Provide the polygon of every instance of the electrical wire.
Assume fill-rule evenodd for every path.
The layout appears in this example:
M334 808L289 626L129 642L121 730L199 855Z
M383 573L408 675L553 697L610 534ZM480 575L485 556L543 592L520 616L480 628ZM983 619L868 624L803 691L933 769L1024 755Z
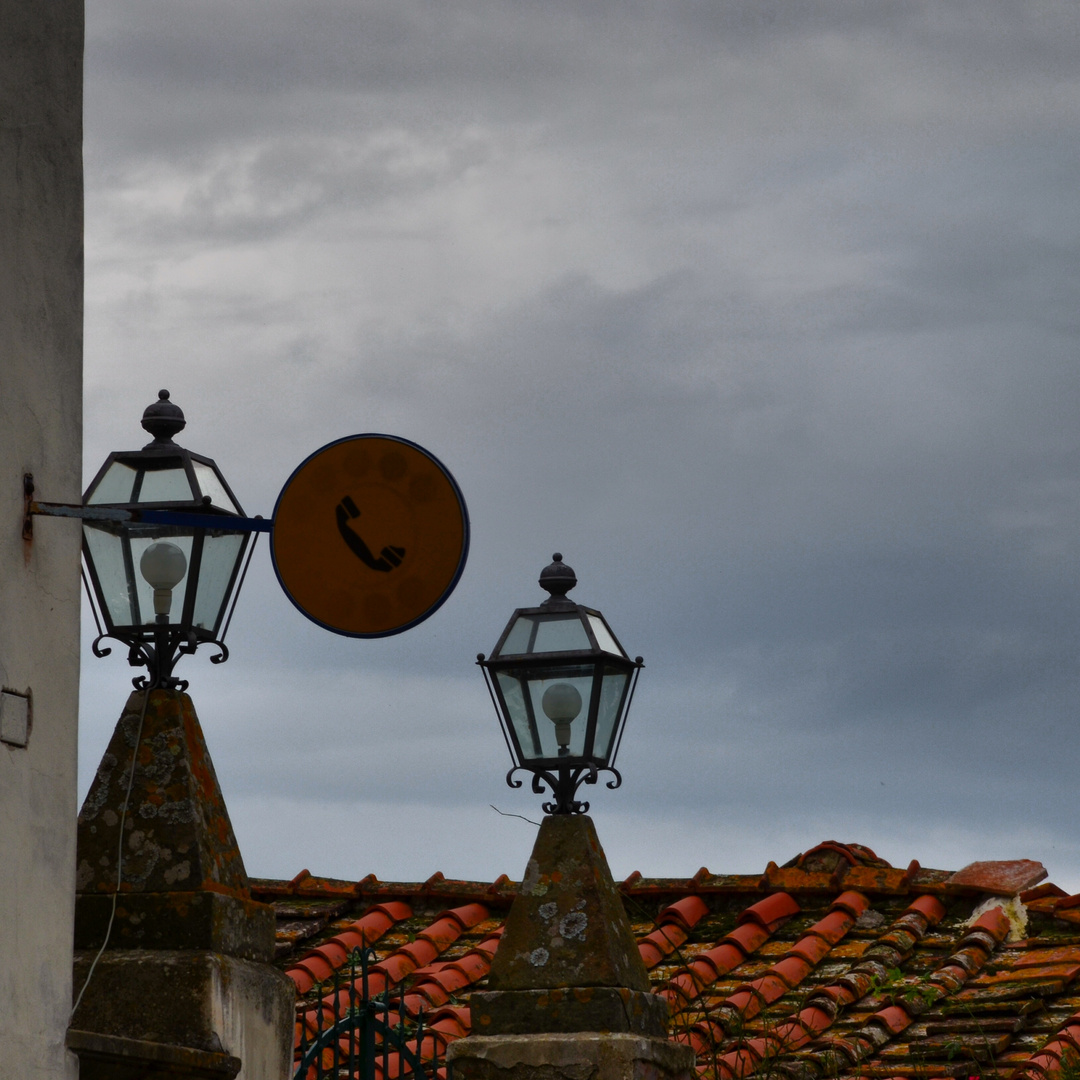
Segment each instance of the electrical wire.
M144 690L137 734L135 740L125 796L120 815L116 867L117 872L116 887L112 895L111 909L104 940L87 973L86 978L72 1008L69 1018L69 1026L88 987L97 965L109 942L116 912L122 876L124 829L137 763L137 757L150 695L152 688L148 687Z

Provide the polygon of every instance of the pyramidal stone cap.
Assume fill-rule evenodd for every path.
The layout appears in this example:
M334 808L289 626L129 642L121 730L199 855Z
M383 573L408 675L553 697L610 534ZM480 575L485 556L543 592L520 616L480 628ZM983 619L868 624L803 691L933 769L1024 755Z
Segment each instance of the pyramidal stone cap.
M617 987L644 991L649 989L648 977L591 818L585 815L550 815L543 821L518 894L507 919L506 930L492 965L488 986L493 990L525 990L576 987Z
M132 692L100 763L78 818L75 932L76 949L97 949L108 934L109 948L205 949L253 960L273 959L273 910L251 898L248 878L200 725L190 697L176 690L151 690L143 712L143 692ZM123 858L118 877L117 858L121 827L124 831ZM112 912L112 896L118 889L124 903Z
M545 1033L618 1032L663 1038L667 1033L668 1003L650 992L647 972L591 819L584 815L551 815L544 819L490 971L487 991L475 993L471 999L473 1030L480 1035L519 1035Z

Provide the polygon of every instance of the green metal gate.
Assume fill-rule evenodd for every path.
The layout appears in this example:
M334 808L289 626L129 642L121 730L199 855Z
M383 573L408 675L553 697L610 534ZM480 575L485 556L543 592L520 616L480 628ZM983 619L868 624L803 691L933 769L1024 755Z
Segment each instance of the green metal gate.
M368 991L368 966L377 954L370 948L352 950L347 964L334 973L333 981L321 985L322 1003L333 1000L332 1018L326 1018L323 1007L317 1011L317 1030L310 1033L302 1023L293 1080L432 1080L444 1076L450 1080L450 1069L440 1066L434 1056L424 1062L421 1056L424 1032L423 1014L413 1023L405 1013L403 992L398 995L396 1020L393 1007L386 992L371 997Z

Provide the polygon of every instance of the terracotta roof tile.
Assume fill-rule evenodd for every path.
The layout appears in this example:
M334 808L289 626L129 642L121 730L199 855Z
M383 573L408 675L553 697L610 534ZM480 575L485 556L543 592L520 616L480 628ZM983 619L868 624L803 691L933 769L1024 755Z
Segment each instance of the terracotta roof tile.
M798 905L786 894L779 892L751 906L738 916L738 926L723 938L718 945L700 954L689 964L673 975L668 985L661 992L666 996L673 1011L684 1006L704 989L738 966L767 941L772 931L769 927L777 927L799 911Z
M1043 868L1025 860L971 866L958 873L924 868L912 859L903 870L889 866L866 847L829 841L759 875L723 875L703 869L692 878L647 878L636 872L619 887L644 956L648 954L654 991L666 997L673 1014L671 1037L695 1047L703 1080L756 1076L766 1080L946 1080L1061 1080L1080 1060L1080 900L1039 879ZM328 1021L333 994L315 980L345 977L351 942L367 941L377 953L368 974L370 992L386 991L412 1024L424 1012L424 1047L443 1053L447 1044L470 1033L469 994L483 988L516 885L504 876L492 882L453 881L437 873L421 884L385 883L370 875L359 882L320 878L305 872L290 881L252 881L253 895L278 909L280 965L292 973L300 995L298 1022L308 1030ZM1018 942L1004 902L983 913L981 904L1009 888L1027 908L1028 927Z
M417 940L405 944L372 965L368 972L367 985L368 993L374 995L385 992L397 985L405 978L428 964L458 938L463 932L483 921L490 914L484 906L474 903L443 913L433 922L423 927L417 934ZM302 1028L311 1036L332 1024L335 1011L335 1002L345 1002L346 1007L352 987L348 984L307 1007L301 1006L298 1012L297 1039Z
M1019 954L1012 965L1015 968L1033 967L1048 964L1054 964L1080 962L1080 945L1070 945L1065 947L1056 949L1040 949L1036 947L1032 947Z
M1020 899L1025 904L1029 904L1034 901L1046 898L1060 898L1068 896L1064 890L1052 883L1045 883L1032 888L1025 890L1020 893Z
M375 943L398 921L411 917L412 911L408 904L400 902L376 905L340 933L309 953L294 966L286 970L286 974L293 979L299 994L305 994L317 982L323 981L346 962L352 949Z
M1030 888L1046 877L1046 872L1041 863L1028 860L1013 860L994 862L973 862L950 877L949 884L978 890L985 893L1010 897Z
M748 907L739 917L738 922L742 924L748 921L754 921L769 933L773 932L786 920L800 911L799 906L786 892L777 892Z
M965 937L965 941L976 936L975 931L983 930L992 935L996 943L1000 943L1008 936L1010 925L1008 918L1001 906L992 908L980 917L973 925L973 931Z
M692 895L669 906L661 912L658 918L659 927L638 943L639 951L647 968L654 967L674 950L685 942L689 933L700 919L708 913L708 907L700 897Z
M847 911L833 911L813 926L811 933L831 946L837 944L846 934L854 922L854 918Z
M502 932L501 928L458 960L447 962L435 970L418 970L414 974L410 990L402 998L406 1014L415 1018L421 1010L426 1011L446 1005L453 994L479 981L487 975Z
M708 905L699 896L691 895L671 904L660 913L657 920L661 928L669 923L677 923L684 931L689 932L701 919L709 913Z

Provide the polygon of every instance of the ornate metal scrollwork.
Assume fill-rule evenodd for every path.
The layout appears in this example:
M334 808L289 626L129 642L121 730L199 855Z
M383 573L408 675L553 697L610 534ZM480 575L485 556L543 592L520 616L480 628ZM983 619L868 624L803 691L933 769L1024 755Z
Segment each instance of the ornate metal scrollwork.
M515 772L522 771L532 773L531 788L534 793L542 795L550 791L554 799L543 804L544 812L551 815L588 813L590 803L575 799L577 789L583 784L597 784L600 772L611 772L614 779L607 782L607 787L614 789L621 785L622 779L618 771L610 767L599 769L592 762L581 766L560 768L556 771L545 769L531 769L524 766L516 766L507 773L506 782L511 788L521 788L523 781L514 777Z
M111 635L99 634L92 643L91 648L95 657L102 658L111 654L112 650L111 647L101 647L100 642Z
M211 645L219 651L210 657L211 663L220 664L228 660L229 652L222 640L206 638L200 641L193 632L183 633L177 627L161 626L154 628L154 639L122 637L116 634L100 634L91 645L93 655L100 658L111 654L111 647L102 647L101 642L107 638L119 641L128 648L127 660L131 667L146 667L147 673L136 677L131 681L137 690L163 688L186 691L189 681L173 677L172 670L181 656L194 654L200 645Z

